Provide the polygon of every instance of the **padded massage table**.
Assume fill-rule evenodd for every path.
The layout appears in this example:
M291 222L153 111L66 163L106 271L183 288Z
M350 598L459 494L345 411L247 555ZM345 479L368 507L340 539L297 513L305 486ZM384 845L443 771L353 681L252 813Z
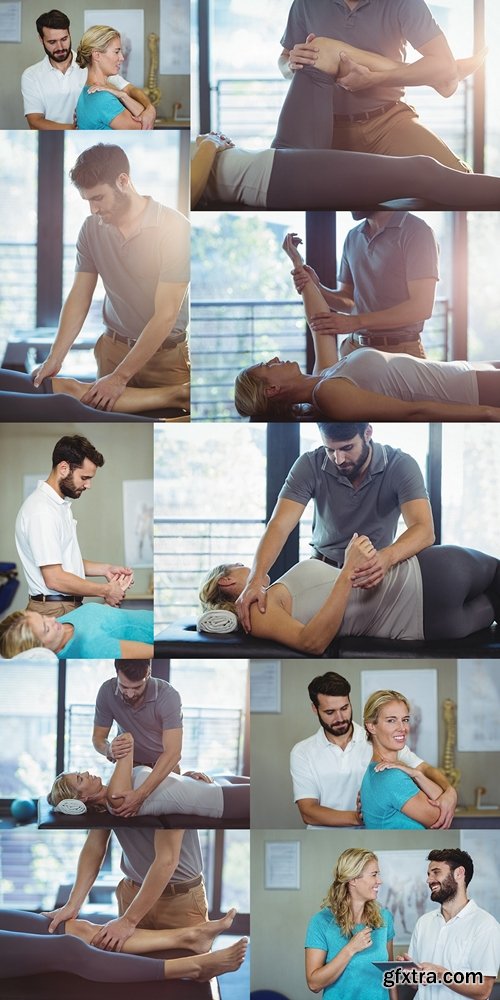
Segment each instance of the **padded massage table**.
M339 637L332 642L321 658L345 659L343 658L474 658L493 659L500 658L500 627L494 623L490 628L478 631L462 639L450 639L409 641L369 637ZM222 635L197 632L194 621L171 622L155 639L155 658L177 657L204 658L267 658L278 659L313 658L312 654L303 654L272 640L253 638L240 631Z
M88 812L74 816L66 815L56 811L49 805L45 799L39 798L38 803L38 829L62 829L68 830L77 829L132 827L146 827L158 829L249 829L249 820L232 820L222 817L218 819L204 816L198 816L190 814L170 814L162 816L136 816L131 818L113 817L110 813Z

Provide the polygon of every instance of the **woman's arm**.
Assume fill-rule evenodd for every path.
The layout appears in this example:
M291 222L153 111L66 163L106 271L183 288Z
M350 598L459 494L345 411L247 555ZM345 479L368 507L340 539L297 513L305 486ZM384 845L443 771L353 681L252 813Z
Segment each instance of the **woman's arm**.
M344 565L332 588L330 593L322 607L305 625L292 617L282 604L279 595L273 592L274 587L269 589L266 611L262 613L254 604L251 608L251 633L258 637L269 638L306 653L321 654L337 634L341 625L352 589L352 579L353 571L368 559L373 550L370 540L365 536L354 536L347 548Z
M424 793L429 799L436 800L441 794L443 789L420 769L411 767L400 762L388 762L382 761L376 765L375 770L378 773L387 770L399 770L407 774Z
M216 156L221 151L234 147L234 142L218 133L211 133L204 135L199 135L196 140L197 148L194 156L191 161L191 207L195 208L202 196L210 175Z
M120 658L152 658L154 655L154 645L152 644L139 641L129 640L120 640Z
M329 962L325 962L326 952L321 949L305 947L306 978L309 989L314 992L319 992L336 981L344 971L355 954L371 947L371 928L365 927L353 935L347 944Z
M117 88L110 84L103 85L97 84L93 84L86 89L89 94L100 92L110 93L117 98L134 117L139 117L145 109L143 105L129 94L126 90Z
M128 752L117 760L107 790L107 797L108 805L113 808L120 803L116 801L116 796L121 796L132 789L132 774L134 747L134 741L131 733L121 734L128 737L129 743L129 747Z
M440 402L408 402L359 388L346 378L325 378L315 387L313 401L323 417L343 421L376 420L448 421L474 421L500 422L500 408L496 407Z
M305 269L303 259L297 248L303 241L294 232L286 235L282 247L293 263L295 273L302 271L301 278L301 288L300 293L303 300L306 317L309 325L313 317L319 314L329 314L330 310L321 290L315 283ZM316 333L311 327L311 334L313 341L315 353L315 362L312 374L318 374L338 361L337 341L335 336L327 336Z

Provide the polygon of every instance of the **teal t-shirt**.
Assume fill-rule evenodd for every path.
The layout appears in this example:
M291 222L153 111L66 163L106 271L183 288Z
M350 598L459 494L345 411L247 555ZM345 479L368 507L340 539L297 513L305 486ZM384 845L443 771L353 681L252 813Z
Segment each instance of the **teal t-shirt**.
M363 778L360 791L362 815L365 827L375 829L425 829L424 825L401 812L403 806L414 796L419 793L419 789L410 776L398 769L389 769L379 772L375 772L375 763L371 762L368 767Z
M387 944L394 939L394 927L392 915L388 909L381 909L384 925L371 931L372 943L370 947L354 955L338 979L323 990L323 997L327 1000L376 1000L388 1000L388 993L382 984L382 972L372 964L376 961L388 961ZM350 939L343 935L331 911L325 908L312 916L307 929L305 947L326 951L325 962L332 960L347 943ZM364 924L355 926L354 933L363 929Z
M88 85L86 85L81 92L77 102L76 110L77 130L103 130L111 128L111 123L115 117L125 110L120 100L112 94L105 92L88 93Z
M70 622L74 627L73 636L58 654L58 658L120 658L120 640L138 641L152 644L154 640L153 621L153 612L148 610L132 610L116 608L95 603L86 603L58 619L62 622Z

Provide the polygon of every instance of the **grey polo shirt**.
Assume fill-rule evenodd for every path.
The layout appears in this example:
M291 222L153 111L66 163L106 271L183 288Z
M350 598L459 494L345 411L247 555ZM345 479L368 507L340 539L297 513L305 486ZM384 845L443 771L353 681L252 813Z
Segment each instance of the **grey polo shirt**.
M339 281L354 286L354 298L355 312L372 312L391 307L409 299L408 281L428 278L439 279L438 260L438 246L432 229L421 219L406 212L397 211L389 214L387 223L372 235L367 220L350 230L345 240L339 271ZM400 332L421 333L425 322L421 321L417 323L390 329L373 331L373 335L388 333L394 335Z
M345 550L354 532L367 535L377 550L393 543L402 504L414 500L428 498L420 467L412 457L398 449L374 443L372 459L367 474L360 487L356 489L327 456L324 447L303 454L297 459L289 473L279 496L305 505L314 497L315 507L311 546L333 560L342 563Z
M123 850L120 867L125 876L137 882L143 882L155 858L154 840L155 830L150 828L131 828L118 827L113 830ZM178 865L170 879L172 883L187 881L200 875L203 869L203 865L198 830L186 830L182 840Z
M281 40L282 46L290 51L295 44L304 43L308 34L338 39L365 50L377 52L399 62L405 61L407 41L417 50L442 33L424 0L360 0L352 11L343 0L294 0L289 15L285 32ZM334 112L344 114L353 114L378 107L388 102L400 100L404 93L403 87L378 86L351 94L336 86L334 92Z
M154 763L163 751L162 734L164 730L182 728L182 715L180 694L167 682L157 677L150 677L147 683L145 697L139 707L132 707L124 701L119 691L117 680L113 678L106 681L101 685L97 695L94 720L95 726L110 727L116 721L119 732L131 732L134 738L134 761L138 764Z
M106 325L123 336L136 340L154 313L157 283L188 283L190 272L190 228L188 220L180 213L149 198L135 234L125 238L116 226L100 222L96 215L88 217L81 228L77 242L76 271L100 275L106 291L103 308L103 318ZM188 320L188 306L186 297L172 329L172 335L185 333Z

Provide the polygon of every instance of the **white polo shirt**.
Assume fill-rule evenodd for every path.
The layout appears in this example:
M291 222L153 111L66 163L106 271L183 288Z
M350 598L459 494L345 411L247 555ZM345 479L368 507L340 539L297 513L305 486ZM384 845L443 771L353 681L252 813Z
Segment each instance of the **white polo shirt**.
M76 53L73 51L73 61L65 72L53 67L47 55L39 62L26 69L22 74L21 83L25 115L37 113L43 114L46 119L59 123L72 124L77 101L87 79L87 69L81 68L76 64ZM110 82L120 89L124 89L128 84L120 75L109 77Z
M306 798L316 799L321 806L342 810L353 810L356 806L356 800L363 776L372 757L372 746L367 740L364 728L354 722L352 738L343 750L338 746L328 740L322 727L312 736L296 744L292 749L290 756L290 768L293 784L294 801ZM398 758L408 766L417 767L423 761L405 746L398 754ZM318 829L317 825L312 825L307 828Z
M443 966L451 972L480 972L484 976L491 976L496 978L500 964L500 925L494 917L483 909L478 907L472 899L454 918L444 921L440 908L429 912L419 918L412 935L408 951L409 955L417 962L427 962ZM422 1000L451 1000L458 995L444 985L428 985L420 988L415 995Z
M50 565L62 565L63 569L80 577L85 578L84 566L76 535L77 521L73 518L70 499L60 497L46 481L39 481L36 489L24 502L16 518L15 533L16 545L31 595L44 594L48 595L58 593L46 586L40 567Z

